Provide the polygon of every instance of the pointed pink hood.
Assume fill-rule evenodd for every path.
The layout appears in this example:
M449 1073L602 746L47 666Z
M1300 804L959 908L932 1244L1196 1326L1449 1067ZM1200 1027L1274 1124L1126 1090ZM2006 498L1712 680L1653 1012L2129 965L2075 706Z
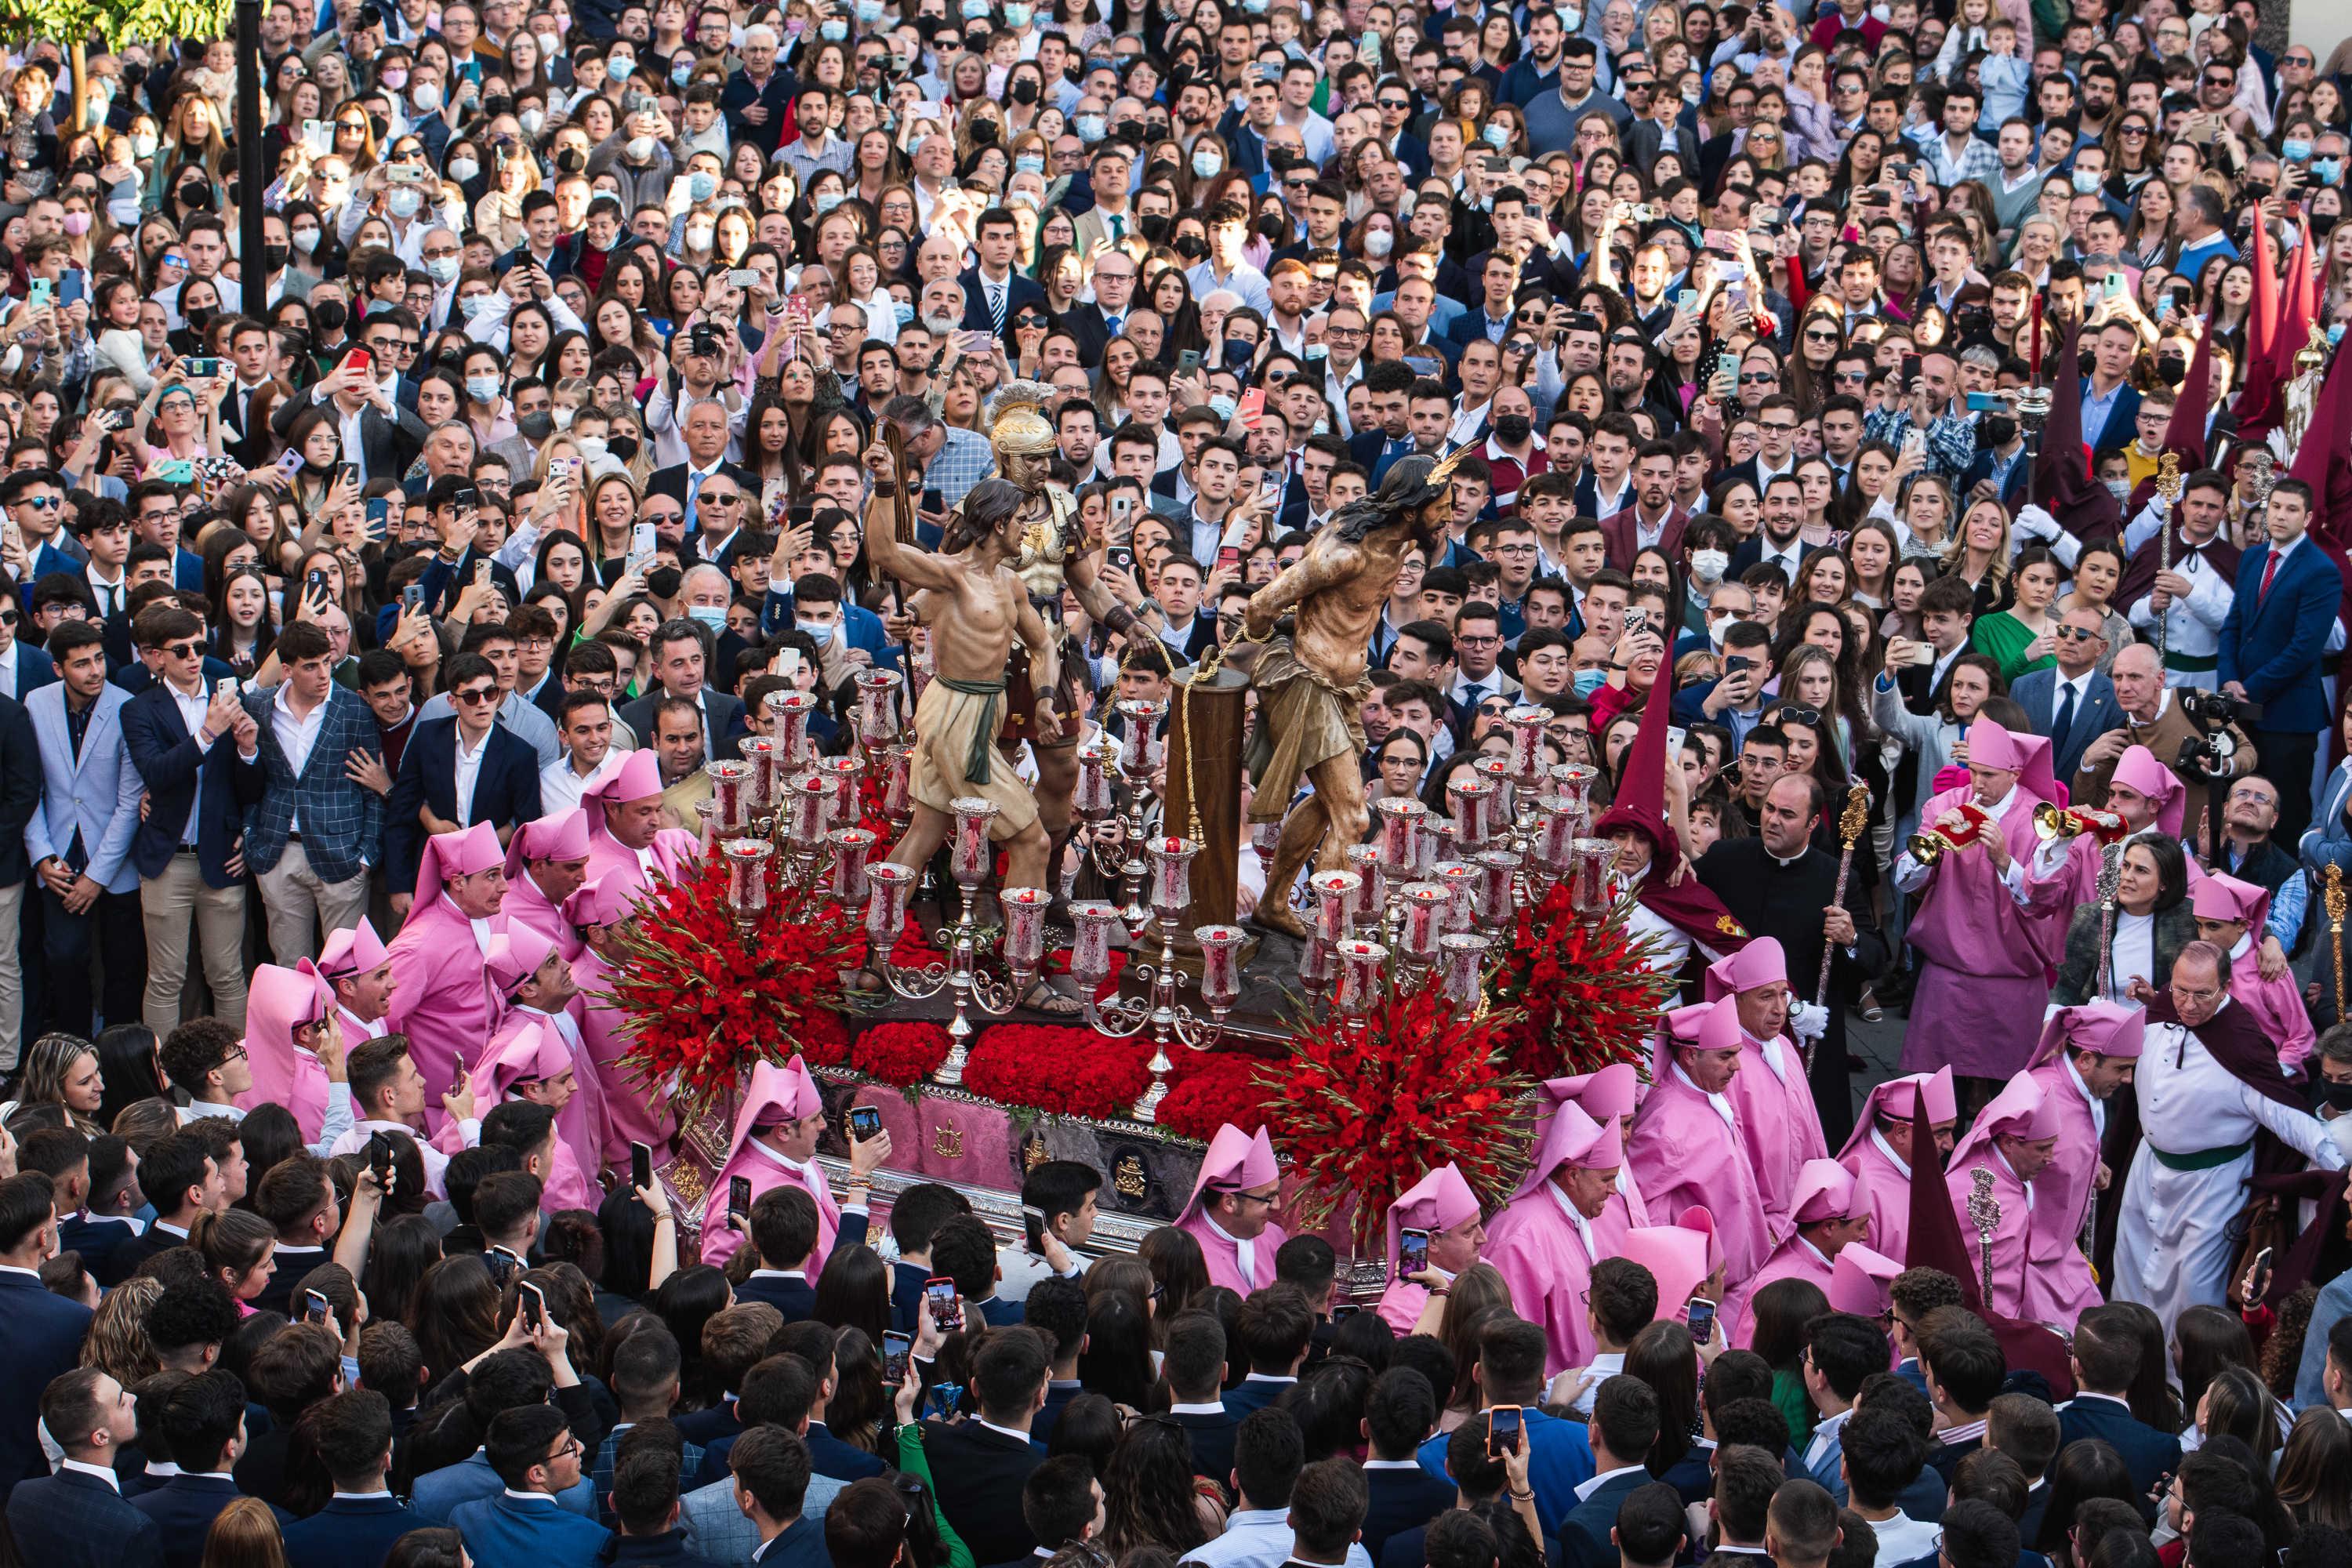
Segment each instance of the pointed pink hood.
M2145 745L2128 746L2117 762L2112 776L2112 783L2125 785L2149 798L2157 808L2157 826L2167 837L2179 837L2185 813L2186 790L2180 779Z
M1647 1268L1655 1281L1658 1294L1656 1312L1660 1319L1674 1319L1713 1272L1715 1241L1711 1228L1703 1230L1679 1226L1657 1226L1628 1229L1619 1247L1621 1256Z
M1204 1195L1211 1192L1244 1191L1276 1183L1279 1177L1279 1163L1265 1130L1262 1127L1251 1135L1228 1123L1221 1126L1213 1138L1190 1197L1178 1218L1180 1222L1200 1213Z
M1433 1231L1449 1230L1478 1217L1483 1211L1475 1194L1453 1163L1433 1170L1390 1205L1386 1218L1387 1257L1392 1277L1400 1253L1400 1231L1405 1227Z
M1904 1265L1858 1243L1850 1243L1841 1250L1833 1264L1832 1279L1827 1293L1833 1310L1870 1318L1883 1317L1891 1310L1890 1285L1904 1269Z
M520 879L530 859L552 859L560 862L583 860L590 855L590 829L588 813L584 806L577 806L524 824L515 835L505 859L509 880Z
M1924 1086L1930 1124L1956 1121L1958 1114L1953 1070L1948 1066L1932 1074L1916 1074L1889 1080L1872 1088L1856 1120L1855 1129L1839 1155L1842 1160L1866 1142L1876 1121L1883 1112L1888 1119L1907 1121L1913 1117L1916 1097Z
M486 968L499 996L502 1001L534 974L554 951L554 942L543 932L529 925L516 925L492 938L485 956Z
M384 963L388 955L386 947L364 918L350 929L332 931L327 936L315 967L318 973L331 984L365 974Z
M1849 1172L1836 1160L1822 1158L1804 1162L1791 1210L1798 1224L1811 1224L1828 1219L1843 1219L1870 1209L1867 1182Z
M429 837L421 851L415 899L404 925L415 925L427 910L443 901L445 882L451 877L476 875L504 864L505 852L491 824L484 822L458 831Z
M1510 1196L1513 1201L1539 1190L1557 1169L1564 1165L1580 1169L1607 1170L1620 1167L1623 1163L1622 1133L1615 1121L1599 1124L1576 1103L1562 1103L1553 1111L1540 1145L1523 1180Z
M628 760L605 779L583 794L581 805L593 834L604 832L606 806L632 802L662 793L658 758L650 745L631 752Z
M2143 1052L2146 1014L2143 1007L2095 1000L2080 1005L2062 1008L2048 1020L2029 1069L2061 1055L2085 1048L2102 1056L2137 1058Z
M257 966L249 984L244 1044L253 1078L253 1089L236 1100L241 1108L249 1110L266 1103L290 1104L301 1063L293 1037L295 1029L327 1016L333 1005L332 990L318 975L267 963Z
M1709 966L1705 974L1705 1001L1716 1002L1742 992L1775 983L1787 983L1788 975L1784 951L1775 937L1758 937L1736 952L1727 955Z
M2250 933L2259 933L2266 921L2272 897L2266 889L2217 871L2207 875L2194 890L2192 898L2194 914L2203 919L2244 922Z
M2032 798L2062 805L2052 770L2050 740L2044 736L2011 731L1987 720L1969 725L1969 757L1973 763L2018 773L2017 788Z

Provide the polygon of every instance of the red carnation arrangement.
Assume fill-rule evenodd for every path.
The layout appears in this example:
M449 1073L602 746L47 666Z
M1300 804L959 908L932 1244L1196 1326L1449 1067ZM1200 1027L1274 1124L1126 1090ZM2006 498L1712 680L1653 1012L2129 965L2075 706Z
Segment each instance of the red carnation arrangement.
M1307 1225L1321 1224L1347 1195L1354 1198L1353 1226L1359 1251L1376 1251L1388 1205L1432 1169L1453 1163L1485 1202L1498 1202L1511 1188L1505 1173L1523 1162L1527 1137L1502 1111L1533 1085L1512 1067L1506 1044L1514 1020L1507 1013L1475 1016L1454 1007L1433 986L1423 985L1405 994L1388 985L1358 1027L1340 1018L1298 1021L1290 1060L1270 1070L1255 1112L1304 1184L1299 1197Z
M1650 967L1663 951L1657 939L1631 932L1622 902L1597 921L1584 921L1571 909L1565 881L1555 884L1532 910L1523 906L1515 913L1515 929L1490 982L1493 1001L1515 1015L1500 1041L1511 1071L1536 1079L1588 1073L1617 1061L1632 1062L1646 1073L1658 1013L1675 994L1673 977Z
M797 1054L813 1061L843 1059L847 1041L837 1015L842 1003L839 973L857 963L863 932L847 915L813 890L786 888L774 858L766 863L768 906L742 933L727 901L729 869L714 857L699 862L684 880L657 882L638 905L605 998L635 1023L623 1063L650 1092L674 1100L683 1121L734 1091L746 1067L761 1059L782 1063Z
M1219 1127L1225 1124L1254 1128L1265 1121L1270 1063L1238 1050L1204 1053L1182 1051L1171 1054L1175 1068L1165 1077L1169 1090L1156 1110L1156 1123L1171 1133L1204 1142L1213 1139Z
M997 1025L982 1033L962 1075L965 1089L1003 1104L1027 1107L1050 1114L1105 1120L1126 1118L1150 1086L1150 1041L1145 1037L1114 1038L1080 1026Z
M945 1026L935 1022L874 1024L860 1032L848 1050L848 1067L878 1080L903 1088L924 1081L943 1063L952 1042Z

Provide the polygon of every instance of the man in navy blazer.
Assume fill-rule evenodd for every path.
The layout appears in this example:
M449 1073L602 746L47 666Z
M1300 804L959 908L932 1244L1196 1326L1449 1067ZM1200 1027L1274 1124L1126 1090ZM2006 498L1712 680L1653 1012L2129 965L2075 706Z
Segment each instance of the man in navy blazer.
M2077 606L2059 616L2052 633L2057 668L2031 671L2018 678L2009 694L2024 708L2035 733L2051 738L2053 775L2073 787L2083 752L2102 734L2124 727L2126 720L2110 679L2097 670L2096 661L2106 651L2102 616L2095 609ZM2057 719L2071 708L2071 715L2063 735L2056 729Z
M1360 1540L1376 1563L1388 1541L1395 1534L1429 1522L1437 1514L1455 1505L1457 1489L1423 1471L1417 1460L1418 1445L1438 1420L1439 1401L1426 1376L1415 1368L1397 1366L1384 1373L1373 1386L1364 1415L1371 1456L1362 1470L1369 1498Z
M1656 1393L1640 1379L1620 1375L1605 1380L1597 1391L1588 1432L1596 1467L1594 1479L1577 1488L1580 1500L1563 1518L1559 1532L1565 1568L1611 1568L1619 1554L1612 1535L1623 1500L1652 1480L1643 1460L1657 1436L1661 1415Z
M209 1527L223 1509L241 1495L231 1472L247 1442L245 1389L235 1374L216 1367L193 1377L168 1395L160 1415L161 1430L180 1473L157 1489L133 1500L132 1505L162 1528L165 1568L200 1568ZM280 1529L293 1522L293 1516L269 1504Z
M2265 514L2271 542L2263 552L2246 552L2240 563L2232 604L2220 636L2218 671L2222 691L2263 706L2262 713L2243 725L2268 776L2282 782L2276 837L2283 843L2298 843L2310 820L2310 791L2293 783L2311 777L2318 736L2334 722L2321 683L2321 657L2343 595L2343 574L2318 544L2305 537L2315 505L2310 486L2286 479L2274 485Z
M1018 242L1016 222L1009 210L992 206L978 215L973 223L977 265L959 277L965 301L962 327L966 331L985 332L1009 340L1013 315L1024 304L1046 302L1043 288L1022 274L1014 263ZM1001 322L991 305L991 289L1002 291L1003 310Z
M382 1563L394 1542L407 1531L425 1527L425 1522L392 1496L386 1484L393 1456L394 1432L390 1402L381 1391L362 1389L334 1394L319 1405L317 1449L333 1482L333 1498L319 1512L284 1528L284 1542L289 1568L346 1568Z
M532 747L494 721L499 694L495 669L487 658L475 654L458 656L451 661L449 681L456 716L420 724L404 752L400 773L386 804L386 860L391 891L399 899L413 894L425 837L487 822L499 828L503 843L520 825L541 816L538 755ZM480 754L466 799L459 800L457 766L461 742L467 755Z
M136 1403L117 1381L98 1368L81 1367L58 1374L41 1397L41 1422L65 1452L57 1474L17 1483L6 1500L7 1522L20 1560L68 1568L163 1568L162 1535L155 1522L122 1499L111 1461L137 1436Z
M2130 1310L2120 1305L2105 1305L2085 1311L2078 1321L2073 1343L2073 1368L2077 1386L2076 1397L2058 1408L2061 1450L2076 1440L2094 1437L2112 1444L2128 1466L2136 1495L2146 1496L2159 1478L2179 1468L2182 1450L2178 1437L2137 1419L2126 1397L2139 1369L2140 1347Z
M145 790L146 810L132 838L131 858L139 874L149 957L144 1023L160 1039L178 1025L188 960L188 930L193 913L215 1014L237 1030L243 1027L247 987L242 962L246 912L241 852L245 808L261 801L264 782L257 771L235 766L241 744L258 736L258 723L242 708L236 687L210 688L203 678L203 622L173 602L151 604L133 627L143 661L156 665L161 677L124 706L121 721L126 747Z
M549 1405L504 1409L490 1422L485 1446L489 1462L504 1485L501 1494L462 1503L450 1511L448 1523L458 1531L477 1568L594 1568L612 1533L591 1519L571 1511L559 1498L582 1481L583 1448L562 1410Z

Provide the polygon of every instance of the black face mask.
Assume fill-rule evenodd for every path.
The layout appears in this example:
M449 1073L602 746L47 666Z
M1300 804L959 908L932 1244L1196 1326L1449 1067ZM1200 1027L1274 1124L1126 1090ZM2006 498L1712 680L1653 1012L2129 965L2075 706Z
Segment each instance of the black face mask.
M389 120L382 115L372 113L368 117L375 138L380 143L389 133Z
M576 148L567 146L555 152L552 157L553 165L561 173L576 173L583 169L587 161L585 153Z
M2185 378L2188 370L2185 359L2168 356L2158 357L2156 363L2157 374L2168 386L2179 386Z
M2013 416L1988 415L1984 422L1984 431L1987 441L1993 447L2005 447L2017 437L2018 422Z
M346 324L348 320L347 306L341 301L333 300L324 300L312 302L310 308L313 324L329 332L340 331Z
M148 73L148 68L144 64L135 61L126 61L120 66L120 77L123 94L127 96L136 92L142 84Z
M492 118L512 113L514 102L512 97L506 95L494 95L483 100L483 112Z
M2318 1086L2321 1101L2339 1110L2352 1111L2352 1083L2336 1083L2323 1080Z
M290 245L267 245L264 250L266 269L273 274L286 268L290 256Z
M1258 219L1255 226L1258 233L1270 243L1279 247L1286 241L1289 225L1286 219L1279 215L1269 214Z
M208 211L215 206L214 194L209 181L190 181L176 188L176 195L182 205L192 209Z
M1205 240L1197 235L1187 233L1177 237L1172 247L1181 258L1191 262L1197 262L1207 256L1208 248Z
M638 443L635 437L625 436L612 436L607 440L607 454L625 463L633 460L638 450Z
M1161 243L1165 237L1171 221L1167 215L1151 214L1139 216L1136 221L1138 229L1147 240L1155 245Z
M970 128L971 139L976 145L987 146L995 144L999 134L999 126L993 119L980 118L973 121Z
M2094 374L2096 363L2096 357L2095 352L2086 349L2078 353L2078 370L2080 374L2086 377Z
M215 308L201 306L187 306L183 313L191 330L200 331L215 314Z
M516 421L518 430L527 440L536 443L546 440L553 431L552 416L545 412L519 416Z
M1530 416L1512 414L1495 416L1494 424L1496 438L1507 446L1517 446L1530 439L1532 432L1532 420Z
M1174 180L1179 166L1173 162L1164 159L1155 159L1147 165L1145 179L1147 184L1156 184Z
M1144 121L1130 118L1117 122L1109 129L1112 136L1133 146L1139 146L1145 143L1147 134Z
M1011 83L1010 95L1012 101L1024 106L1035 102L1039 95L1037 83L1024 78Z
M682 579L682 571L678 568L666 565L655 567L644 575L647 589L654 597L667 599L674 597L678 591Z

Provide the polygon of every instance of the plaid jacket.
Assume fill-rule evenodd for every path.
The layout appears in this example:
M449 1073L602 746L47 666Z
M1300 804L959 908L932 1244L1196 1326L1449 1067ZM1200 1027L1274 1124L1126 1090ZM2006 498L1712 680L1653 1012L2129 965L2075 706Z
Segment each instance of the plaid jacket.
M246 865L257 874L274 868L282 856L289 831L298 822L310 868L327 882L342 881L382 861L383 797L345 777L345 762L352 749L379 752L383 744L372 710L353 693L339 685L331 687L320 731L299 779L275 734L275 693L247 693L241 700L259 724L258 754L251 763L240 759L240 768L265 773L266 794L248 815L245 855Z

